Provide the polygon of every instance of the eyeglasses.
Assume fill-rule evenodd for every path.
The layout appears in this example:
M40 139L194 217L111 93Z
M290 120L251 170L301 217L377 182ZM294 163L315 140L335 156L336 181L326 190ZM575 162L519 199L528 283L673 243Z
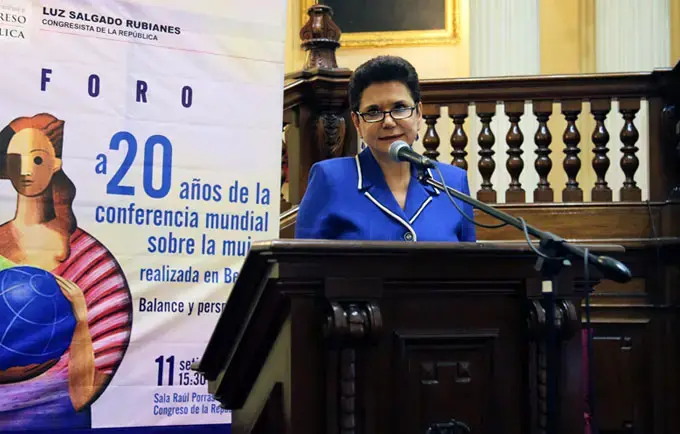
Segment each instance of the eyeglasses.
M371 110L367 112L356 112L365 122L369 123L373 123L380 122L384 120L386 114L390 114L391 117L395 120L401 120L406 119L412 116L415 107L398 107L391 110L385 111L375 110Z

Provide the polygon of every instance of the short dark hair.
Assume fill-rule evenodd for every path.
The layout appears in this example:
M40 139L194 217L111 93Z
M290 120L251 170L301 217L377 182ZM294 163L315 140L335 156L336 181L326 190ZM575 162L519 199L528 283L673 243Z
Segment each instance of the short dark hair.
M419 79L416 71L412 64L400 57L394 56L379 56L369 60L358 67L353 73L350 79L348 88L350 109L353 111L358 111L362 94L365 89L372 84L393 81L398 81L402 83L409 89L411 96L415 103L420 102L420 94Z

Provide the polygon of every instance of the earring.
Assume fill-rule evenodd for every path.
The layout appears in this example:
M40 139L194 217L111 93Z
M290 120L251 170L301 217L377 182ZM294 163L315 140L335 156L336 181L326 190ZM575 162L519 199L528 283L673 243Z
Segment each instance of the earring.
M416 140L417 142L419 139L419 133L417 133Z

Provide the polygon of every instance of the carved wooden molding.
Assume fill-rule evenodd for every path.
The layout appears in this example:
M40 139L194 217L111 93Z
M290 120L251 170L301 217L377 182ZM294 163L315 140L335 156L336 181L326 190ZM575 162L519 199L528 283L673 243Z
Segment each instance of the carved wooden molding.
M309 19L300 31L301 46L307 53L307 58L304 66L304 70L309 70L317 68L322 69L337 69L336 50L340 45L339 41L341 34L341 30L334 22L331 17L332 11L330 7L316 4L309 8L307 12Z
M395 330L393 361L396 367L395 376L402 382L397 390L402 390L401 407L418 409L421 430L423 424L429 427L426 432L431 433L466 433L471 425L478 422L474 415L460 415L460 408L440 409L432 399L443 394L461 396L469 395L466 399L476 401L485 412L494 412L502 405L498 395L490 390L478 395L469 396L470 392L504 380L501 376L500 330L493 328L448 328L432 330ZM490 432L500 432L501 427L494 425L495 421L486 421L484 428ZM403 426L404 432L421 432L416 425Z
M547 383L548 369L548 348L547 344L548 330L547 316L544 304L538 300L531 300L528 307L526 317L527 330L530 338L535 344L534 349L530 355L536 367L536 377L533 382L536 387L534 391L536 406L534 410L537 433L542 434L547 433L548 423L548 415L547 411L548 401L548 387ZM570 300L557 299L555 303L554 315L556 346L558 353L561 342L567 341L575 336L581 329L581 323L574 305ZM562 371L562 366L555 366L558 371ZM562 387L558 381L557 388ZM562 378L559 373L557 379Z
M323 326L324 335L331 345L338 348L338 401L337 426L341 434L355 434L359 425L357 421L356 406L356 349L363 344L374 341L380 337L383 327L382 314L378 305L373 302L349 302L329 301L329 310Z
M324 333L326 338L336 343L341 347L354 347L363 341L376 339L380 335L383 326L382 315L379 306L373 302L344 302L330 301L329 304L330 311L327 316L324 326Z
M344 146L346 131L346 123L343 116L335 113L326 112L320 114L317 120L316 127L316 142L319 149L319 155L320 159L339 157L344 155Z
M580 330L581 324L574 305L570 300L557 300L555 304L555 322L558 340L569 340ZM531 300L526 317L527 330L533 341L539 341L544 340L547 332L546 312L542 303L538 300Z

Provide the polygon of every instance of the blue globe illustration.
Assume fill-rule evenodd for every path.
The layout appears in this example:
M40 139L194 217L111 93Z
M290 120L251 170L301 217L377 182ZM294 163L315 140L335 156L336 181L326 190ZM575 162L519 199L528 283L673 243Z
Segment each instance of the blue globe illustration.
M20 381L40 374L56 363L69 347L71 342L76 323L71 304L63 294L54 276L46 271L35 267L25 266L18 266L0 271L0 373L0 383Z

